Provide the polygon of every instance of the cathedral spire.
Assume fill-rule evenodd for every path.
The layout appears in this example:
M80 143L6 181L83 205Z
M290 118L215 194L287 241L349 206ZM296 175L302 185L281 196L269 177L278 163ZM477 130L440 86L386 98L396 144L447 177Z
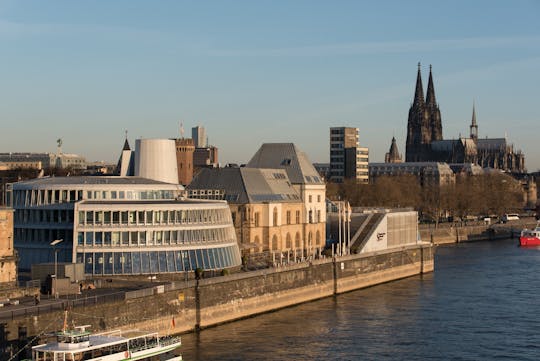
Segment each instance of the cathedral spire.
M423 106L424 104L423 88L422 84L421 73L421 65L419 61L418 65L418 69L416 87L413 106L414 105L419 106Z
M426 96L426 104L429 106L436 106L436 102L432 73L432 67L430 64L430 67L428 85Z
M476 141L478 138L478 126L476 120L475 107L475 103L473 102L472 121L471 120L470 131L470 138Z

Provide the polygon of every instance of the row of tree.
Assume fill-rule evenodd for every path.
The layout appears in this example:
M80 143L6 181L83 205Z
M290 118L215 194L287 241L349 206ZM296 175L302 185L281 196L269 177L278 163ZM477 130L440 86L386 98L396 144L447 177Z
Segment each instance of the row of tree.
M410 175L378 177L372 184L358 184L352 180L341 184L329 183L327 189L329 199L335 199L348 200L352 206L361 207L411 207L418 211L421 217L431 219L437 222L441 219L450 216L462 218L471 215L475 216L486 215L500 215L521 210L524 204L523 190L519 182L509 175L498 173L490 173L482 175L456 177L455 183L445 185L429 184L421 186L416 177Z

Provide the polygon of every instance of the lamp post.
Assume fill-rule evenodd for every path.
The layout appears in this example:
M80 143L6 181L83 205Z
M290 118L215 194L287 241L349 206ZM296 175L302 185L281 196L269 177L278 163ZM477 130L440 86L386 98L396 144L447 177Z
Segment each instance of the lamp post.
M58 248L55 246L64 241L62 240L64 239L58 239L51 242L50 245L53 247L55 259L54 260L54 267L55 271L54 275L53 288L52 292L54 295L56 299L57 297L57 258Z

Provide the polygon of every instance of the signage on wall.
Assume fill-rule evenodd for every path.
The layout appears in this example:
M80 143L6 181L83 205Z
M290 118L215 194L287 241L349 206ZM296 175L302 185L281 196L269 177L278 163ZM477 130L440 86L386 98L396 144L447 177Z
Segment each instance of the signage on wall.
M384 238L386 234L385 232L379 232L381 233L377 233L377 241L382 241Z

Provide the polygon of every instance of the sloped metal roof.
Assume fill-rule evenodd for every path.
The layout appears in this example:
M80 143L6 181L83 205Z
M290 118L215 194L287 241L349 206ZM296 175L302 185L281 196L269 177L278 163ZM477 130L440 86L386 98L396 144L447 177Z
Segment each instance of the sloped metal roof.
M264 143L255 154L248 163L246 167L251 168L278 168L285 169L292 184L324 184L323 180L318 173L304 152L300 151L293 143Z

